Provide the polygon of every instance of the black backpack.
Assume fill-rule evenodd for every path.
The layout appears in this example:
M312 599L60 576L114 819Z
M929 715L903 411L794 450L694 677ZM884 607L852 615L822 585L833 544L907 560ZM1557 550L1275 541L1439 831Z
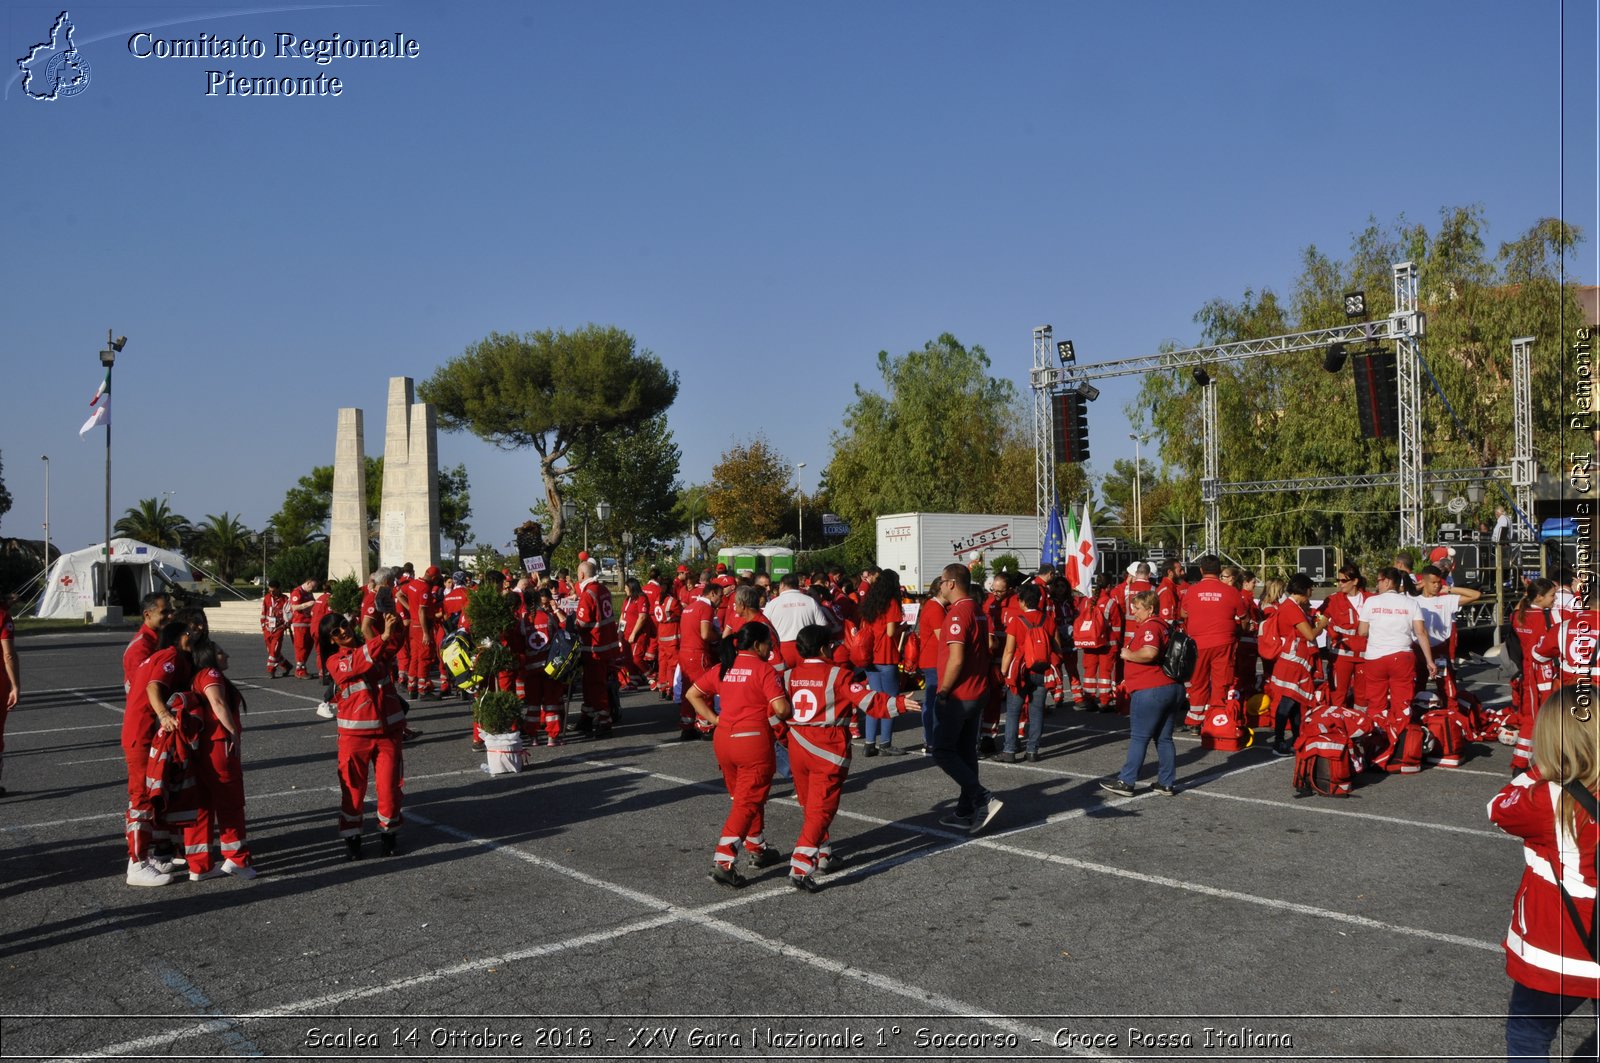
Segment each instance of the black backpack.
M1160 664L1163 674L1178 683L1187 683L1194 673L1198 652L1194 639L1186 635L1180 625L1173 624L1169 627L1168 638L1160 658Z

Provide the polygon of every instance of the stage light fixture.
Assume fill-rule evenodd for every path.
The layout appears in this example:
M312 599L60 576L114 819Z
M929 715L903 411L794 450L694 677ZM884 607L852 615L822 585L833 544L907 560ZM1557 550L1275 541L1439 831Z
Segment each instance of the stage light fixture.
M1075 364L1075 351L1073 342L1069 340L1058 341L1056 345L1058 356L1060 363L1064 366Z
M1366 308L1364 291L1357 291L1346 293L1343 298L1345 316L1350 319L1358 319L1366 316Z

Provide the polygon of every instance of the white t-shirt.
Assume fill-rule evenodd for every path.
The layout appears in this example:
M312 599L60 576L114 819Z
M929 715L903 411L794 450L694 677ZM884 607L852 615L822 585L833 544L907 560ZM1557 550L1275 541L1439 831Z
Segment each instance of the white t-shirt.
M1410 651L1414 638L1413 624L1423 618L1417 599L1395 590L1368 597L1358 608L1358 620L1368 624L1368 645L1363 659L1374 660L1397 653Z
M765 606L764 614L779 642L789 643L794 641L799 630L808 625L830 626L830 620L813 598L807 593L797 590L784 590Z
M1460 610L1461 600L1456 594L1442 592L1434 597L1421 596L1413 600L1421 611L1431 644L1436 646L1446 643L1450 637L1454 624L1455 614Z

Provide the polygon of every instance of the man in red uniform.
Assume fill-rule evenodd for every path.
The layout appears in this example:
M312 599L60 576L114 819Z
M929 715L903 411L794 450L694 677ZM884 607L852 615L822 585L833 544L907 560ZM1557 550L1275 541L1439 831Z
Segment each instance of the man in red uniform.
M288 609L293 643L296 655L295 678L309 678L307 664L311 657L313 637L311 623L311 612L314 608L318 583L317 578L309 577L291 590L288 597Z
M580 562L578 569L578 603L575 618L582 671L582 713L578 724L579 730L601 739L611 734L613 709L619 696L616 683L615 670L620 660L620 640L610 592L597 578L597 565L591 560Z
M262 598L261 624L267 655L268 678L276 678L276 672L281 667L287 675L291 667L282 654L282 641L289 627L284 615L289 600L282 592L278 582L274 580L268 582L266 591ZM154 645L153 640L150 647L153 653Z
M656 689L661 700L677 700L681 731L680 738L687 740L698 738L698 732L693 723L693 713L682 700L681 689L675 690L675 676L679 669L680 653L680 624L683 614L683 605L674 593L663 593L652 610L652 616L655 626L658 651Z
M1197 653L1196 665L1188 687L1188 711L1185 721L1187 726L1198 727L1203 723L1209 709L1222 709L1234 682L1234 669L1240 623L1245 619L1246 612L1241 593L1221 580L1221 561L1216 555L1206 554L1197 561L1202 580L1186 589L1180 605L1185 631L1195 642Z
M408 630L410 667L407 688L411 698L433 697L433 673L438 670L438 655L435 633L440 624L439 601L436 590L443 582L439 567L429 565L421 577L407 580L399 587L399 597L404 599L405 610L410 619Z
M700 590L684 610L680 627L679 656L678 664L682 672L684 689L693 684L706 669L718 665L717 650L720 634L716 619L723 597L722 587L711 582Z
M622 625L621 629L624 642L624 653L621 672L626 673L630 684L636 687L648 685L651 690L656 686L654 667L657 654L651 604L638 580L630 579L626 582L627 594L624 604Z
M1121 670L1119 656L1123 641L1124 613L1120 592L1123 585L1113 586L1103 577L1098 593L1092 600L1086 598L1075 622L1073 645L1082 652L1082 681L1085 698L1085 710L1115 712Z
M182 621L168 621L162 629L169 648L159 649L139 664L128 686L121 737L127 769L127 806L125 825L128 856L127 883L132 886L159 886L171 882L172 861L153 856L153 843L171 843L167 826L157 821L153 798L147 784L150 766L150 748L157 736L175 730L178 722L166 704L171 695L187 689L192 681L187 630ZM136 639L127 654L135 654L141 641Z
M122 663L125 695L131 692L138 670L155 652L158 644L160 630L174 615L168 595L160 592L152 592L145 595L141 602L142 617L143 623L124 652Z
M945 620L939 636L938 677L932 733L934 762L961 787L954 812L940 819L940 825L974 834L987 825L1004 805L981 784L978 768L979 718L989 694L990 673L989 636L985 619L972 600L970 571L965 565L953 564L945 568L940 596L946 607Z
M1174 558L1162 563L1162 577L1156 589L1158 597L1159 619L1169 624L1177 619L1184 590L1184 566L1181 560Z

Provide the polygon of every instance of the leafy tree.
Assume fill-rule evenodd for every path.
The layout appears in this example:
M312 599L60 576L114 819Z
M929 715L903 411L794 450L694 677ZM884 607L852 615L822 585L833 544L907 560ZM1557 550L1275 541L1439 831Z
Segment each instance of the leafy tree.
M1533 385L1536 456L1547 468L1559 452L1561 323L1580 319L1574 288L1561 283L1560 263L1581 238L1576 228L1545 218L1490 259L1481 207L1444 208L1435 231L1400 220L1386 227L1373 220L1353 239L1350 259L1340 262L1309 246L1287 301L1270 291L1246 291L1240 301L1212 300L1196 316L1203 345L1343 324L1342 292L1365 290L1371 320L1381 320L1392 308L1392 262L1418 262L1421 308L1427 315L1422 392L1424 462L1431 468L1466 468L1508 464L1513 441L1510 340L1521 335L1535 336ZM1218 386L1218 425L1223 481L1272 480L1390 470L1398 465L1394 441L1361 438L1349 370L1331 375L1322 369L1322 351L1210 367ZM1223 544L1275 550L1310 542L1337 542L1353 555L1394 548L1396 491L1385 489L1326 492L1290 498L1269 495L1227 496L1223 504ZM1198 481L1202 465L1200 393L1185 374L1150 374L1130 415L1152 408L1162 457L1198 512ZM1492 488L1482 513L1464 517L1475 521L1498 501Z
M719 535L727 542L765 542L782 532L780 524L793 484L792 466L761 434L746 443L736 443L724 452L712 471L712 479L705 496L707 509Z
M444 365L418 387L419 399L437 406L440 425L448 431L469 431L500 448L511 451L531 447L537 452L549 519L545 541L553 548L560 544L566 531L561 511L565 478L582 469L583 455L574 448L595 447L606 434L635 426L666 411L678 393L678 377L649 352L636 350L634 337L615 327L589 325L570 333L547 330L518 335L493 333Z
M13 502L12 496L8 489L5 487L3 479L3 461L0 461L0 519L3 519L4 514L11 509Z
M472 532L468 520L472 513L470 498L470 482L464 464L458 464L451 469L441 470L439 477L440 528L443 535L452 541L456 566L459 567L462 546Z
M856 528L871 528L878 514L912 511L957 512L1031 512L1034 507L1033 451L1014 385L989 375L991 363L981 346L968 349L947 332L921 348L896 357L880 351L877 364L888 394L856 389L856 399L845 411L843 431L833 434L833 453L822 480L836 511Z
M135 539L153 546L169 549L180 549L191 526L187 519L171 510L166 499L147 498L130 508L115 522L114 535Z
M287 545L302 545L326 536L331 512L334 475L334 466L315 466L308 475L300 477L295 486L289 489L280 510L268 521L274 533ZM369 538L376 536L381 500L383 459L367 456L365 460L366 514ZM441 476L441 513L444 508Z
M214 568L218 577L225 583L232 583L240 567L254 551L251 534L238 517L225 511L220 515L207 515L205 521L195 527L195 535L191 549Z
M676 528L687 528L697 544L699 556L709 556L716 536L714 524L711 532L704 531L710 519L706 496L710 485L696 484L685 487L678 491L672 514Z
M285 590L312 577L323 579L328 572L329 546L327 540L323 539L285 550L270 560L268 567L268 578L277 580Z
M616 551L626 569L628 560L621 534L632 533L635 553L642 554L671 538L676 529L674 517L681 454L663 412L634 426L621 427L573 447L577 463L566 497L591 513L593 539ZM610 504L610 518L603 522L592 517L600 501Z

